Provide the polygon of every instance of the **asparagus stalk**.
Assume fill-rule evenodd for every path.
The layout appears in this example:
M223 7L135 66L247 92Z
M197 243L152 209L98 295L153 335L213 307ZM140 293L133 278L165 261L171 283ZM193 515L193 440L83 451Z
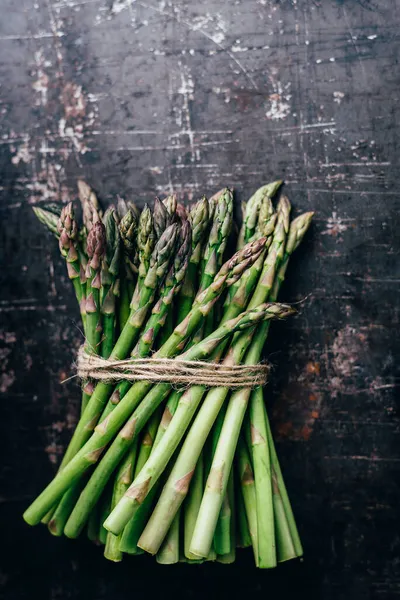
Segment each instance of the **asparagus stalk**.
M195 409L193 402L188 402L191 398L189 388L183 395L179 402L176 412L163 437L127 493L107 520L105 527L118 534L133 515L163 471L184 433L184 428L190 421ZM191 359L197 348L206 346L210 352L212 339L213 345L211 352L215 350L217 338L219 343L230 333L241 330L265 319L280 318L294 311L286 305L263 305L255 309L243 313L236 318L227 322L197 345L189 349L183 356ZM190 479L188 477L187 486ZM171 525L172 520L167 526Z
M120 360L126 358L137 339L143 324L153 302L157 288L163 280L174 251L177 233L176 225L172 225L164 233L158 242L152 255L150 267L142 286L137 310L132 310L129 319L119 337L110 356L111 360ZM106 403L114 388L113 384L101 383L97 385L85 410L78 424L66 453L66 463L71 459L90 437Z
M86 327L85 293L80 281L80 268L81 266L78 248L78 229L74 214L72 202L61 210L59 218L57 221L57 231L59 238L59 246L61 254L66 260L68 276L74 287L75 293L79 304L83 326ZM42 221L47 219L47 226L53 227L53 217L55 214L48 211L42 212L35 211Z
M201 254L204 238L209 222L209 209L207 200L204 196L200 201L196 203L190 212L189 216L189 220L192 226L192 250L184 282L179 296L177 321L180 322L184 319L191 309L197 290L199 264L201 260Z
M61 212L61 206L56 203L46 203L39 206L34 206L33 209L35 215L42 224L54 235L59 238L58 226L57 227Z
M162 564L175 564L179 562L179 531L180 515L178 512L173 521L169 531L156 557L157 563Z
M174 501L174 510L177 510L187 493L187 489L183 489L177 496L176 489L177 482L188 473L192 473L208 435L229 391L227 388L216 388L209 391L183 444L181 451L153 514L140 539L140 546L151 553L157 552L159 545L163 539L175 513L169 508ZM288 224L288 211L289 205L287 199L282 199L279 204L277 225L274 231L273 242L265 261L259 281L250 301L249 307L252 308L257 306L267 298L272 287L277 263L286 235ZM235 338L230 352L224 362L228 364L239 364L251 341L255 328L251 328L250 335L244 333ZM193 386L189 392L194 403L199 403L205 389L201 386Z
M127 294L131 302L135 288L135 283L138 272L136 240L137 228L137 218L131 210L128 211L121 220L119 224L119 231L122 244L124 263L125 284L127 289Z
M192 540L191 552L198 556L206 556L211 545L213 533L227 483L228 474L231 467L240 429L248 403L250 394L248 390L240 390L233 393L230 400L221 434L220 441L217 447ZM287 264L290 255L299 244L311 221L311 213L306 213L293 221L291 225L285 252L278 264ZM268 326L264 322L258 329L245 360L245 364L253 364L259 361L264 343L268 333ZM260 566L271 567L277 563L274 554L274 540L271 539L269 552L263 556ZM275 300L282 281L282 274L280 270L274 287L270 295L271 300ZM282 245L277 251L278 256L281 252Z
M76 455L55 478L25 512L24 517L27 522L33 525L39 522L43 515L47 512L74 480L75 480L93 464L97 462L106 445L130 416L135 408L151 388L151 383L139 381L134 385L109 416L107 422L103 421L97 428L92 436ZM256 261L265 243L264 238L245 247L242 251L237 253L223 266L212 284L197 299L191 311L156 354L160 357L169 357L174 355L182 348L186 341L199 326L207 312L217 300L227 286L233 284L241 275L243 271ZM96 394L98 385L83 416L88 417L89 407L94 413L97 422L99 411L99 404L104 405L104 400L111 391L110 386L106 388L106 393L101 396ZM122 358L121 346L126 347L126 337L123 331L110 357L115 358ZM136 423L128 421L131 433ZM161 383L158 388L166 389ZM80 446L82 441L82 437L78 440Z
M108 358L110 355L114 346L116 327L116 297L118 286L118 280L120 268L121 244L115 208L111 206L106 212L103 219L106 236L106 251L102 262L101 275L101 309L103 329L103 335L101 351L103 358Z
M265 415L270 456L271 456L273 496L277 540L278 562L282 562L303 555L303 550L296 524L291 505L283 478L272 435L267 413L265 410Z
M137 453L137 444L134 443L119 467L113 489L111 508L115 506L123 495L130 484L132 482ZM104 555L109 561L120 562L122 559L122 552L119 547L120 538L108 532L107 533Z
M165 318L166 311L168 311L174 295L178 292L186 270L188 255L190 244L190 228L187 223L182 229L180 233L181 243L169 275L167 277L160 300L156 304L150 317L136 349L133 354L142 357L147 356L151 350L152 344ZM53 530L59 530L59 534L61 534L73 507L77 500L77 495L81 490L81 481L78 481L68 490L60 504L52 523ZM121 386L114 392L103 413L101 421L105 420L109 414L121 397L122 390L124 394L130 387L130 383L125 381L125 389ZM82 500L79 500L77 505L74 510L79 511ZM111 554L116 544L111 544L109 553ZM115 502L119 494L113 496Z
M87 233L89 233L95 223L101 219L102 215L102 210L96 195L94 191L87 183L82 180L78 180L77 184L78 186L78 192L83 214L83 220Z
M276 565L275 529L274 520L274 514L271 479L271 463L267 435L266 421L264 417L263 404L263 392L261 387L253 391L250 400L250 420L252 451L255 480L257 520L258 548L258 565L262 568L269 568Z
M241 491L241 494L243 498L251 542L253 549L256 566L258 566L258 543L257 520L257 515L256 496L254 474L247 447L242 435L239 436L237 451L237 466Z
M88 235L87 242L87 248L88 260L86 273L87 279L86 318L86 335L89 353L94 353L98 354L102 331L100 319L100 297L101 279L100 274L101 270L101 266L105 251L105 227L101 221L97 221L93 226Z

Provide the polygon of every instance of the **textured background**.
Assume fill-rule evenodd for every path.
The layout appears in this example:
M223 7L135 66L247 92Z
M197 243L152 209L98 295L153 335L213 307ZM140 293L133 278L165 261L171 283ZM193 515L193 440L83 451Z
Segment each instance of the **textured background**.
M0 277L1 503L2 536L1 589L6 599L91 599L148 597L225 598L230 593L284 599L298 595L316 599L389 600L400 595L400 540L398 522L400 448L396 395L399 385L399 210L398 169L400 0L283 1L261 0L145 1L123 0L0 0L0 191L2 267ZM77 417L79 396L77 383L59 384L69 373L81 337L75 303L55 241L37 224L30 206L48 200L66 201L76 196L76 179L83 175L107 204L119 193L140 202L171 190L190 199L231 184L241 200L271 178L283 177L295 210L317 210L313 229L292 264L282 298L291 301L310 295L299 318L275 330L268 349L276 368L269 402L278 448L305 548L305 562L283 565L271 573L253 570L251 553L242 552L236 568L222 565L159 567L144 556L118 565L107 565L98 549L86 543L51 538L44 528L29 529L19 515L51 477Z

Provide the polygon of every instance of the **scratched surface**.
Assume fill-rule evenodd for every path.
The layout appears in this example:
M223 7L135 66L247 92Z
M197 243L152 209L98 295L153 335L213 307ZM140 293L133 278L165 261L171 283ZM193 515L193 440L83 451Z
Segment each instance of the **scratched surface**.
M0 565L0 591L6 599L118 599L159 595L192 598L223 598L234 593L261 598L290 598L298 594L317 599L389 600L400 596L398 504L400 473L399 415L395 404L399 386L399 210L398 168L400 0L283 1L261 0L148 1L119 0L0 0L0 192L2 265L0 295L1 492L2 558ZM305 562L283 565L271 573L254 571L249 552L239 556L238 569L221 565L159 567L145 557L125 561L119 566L106 564L99 550L86 543L51 538L44 528L27 528L19 515L52 475L77 419L79 393L77 383L59 384L69 374L81 337L74 299L55 243L37 224L30 206L48 200L66 201L76 195L76 179L83 174L107 205L118 192L139 202L172 190L189 200L231 184L241 200L271 178L283 177L296 211L317 210L314 227L294 261L281 298L293 301L309 296L298 319L282 326L267 348L275 367L269 402L281 460L305 547Z

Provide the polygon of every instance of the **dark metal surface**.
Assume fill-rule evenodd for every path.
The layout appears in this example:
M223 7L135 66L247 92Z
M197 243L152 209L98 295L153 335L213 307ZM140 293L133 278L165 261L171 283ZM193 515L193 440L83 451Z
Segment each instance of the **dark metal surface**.
M5 599L115 599L148 597L223 598L235 593L246 597L392 600L400 595L399 476L399 416L395 405L399 382L399 210L398 167L400 2L396 0L287 1L257 0L153 1L118 0L0 0L0 170L2 264L0 313L1 473L2 559L0 563L0 586ZM305 548L305 562L282 565L272 573L254 571L251 553L241 553L236 567L220 565L162 567L143 556L110 566L90 543L52 538L44 527L28 528L19 515L51 477L77 417L79 393L75 381L61 386L82 340L75 303L55 241L44 234L30 207L45 200L66 200L76 195L76 177L84 175L107 204L119 192L140 202L172 189L190 199L232 184L242 200L268 179L283 177L296 211L317 210L314 227L293 263L281 299L293 301L309 296L297 320L274 328L269 350L276 365L269 404L282 463Z

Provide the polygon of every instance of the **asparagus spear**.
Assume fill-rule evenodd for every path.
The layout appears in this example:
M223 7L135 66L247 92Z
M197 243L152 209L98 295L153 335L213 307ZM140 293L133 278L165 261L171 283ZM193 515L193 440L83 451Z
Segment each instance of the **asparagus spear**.
M247 524L250 538L250 542L253 548L254 556L256 565L258 566L258 549L257 526L257 517L254 474L247 448L242 435L240 435L238 442L236 463L239 479L240 490L239 495L243 498L244 514Z
M230 400L221 435L216 451L192 540L191 552L197 556L207 556L211 543L214 529L227 483L227 473L231 467L233 457L240 429L248 403L250 394L248 390L240 390L233 393ZM262 508L257 507L257 517L258 539L260 540L261 533L260 526L269 532L270 545L268 549L264 548L261 556L259 543L259 567L273 567L276 563L276 559L274 543L273 514L268 519L268 524L263 516ZM299 244L311 221L312 214L307 213L292 221L284 255L280 263L287 265L290 255ZM259 361L264 343L269 329L264 323L258 329L245 360L245 364L253 364ZM278 277L270 296L275 301L283 277L280 270Z
M178 305L178 323L184 319L190 310L197 291L198 273L199 264L201 260L201 254L204 238L209 222L209 213L208 202L204 196L201 200L196 203L190 212L189 216L189 220L192 226L192 250L184 282L180 293Z
M77 478L98 460L106 445L112 438L152 386L149 382L137 382L120 402L109 416L109 420L99 425L91 438L24 513L25 520L32 525L38 523L42 517L53 505L69 486ZM156 354L160 357L169 357L179 352L186 340L199 326L204 317L227 286L232 284L241 276L242 272L257 259L265 243L265 238L250 244L241 251L237 253L223 266L212 284L197 299L191 311ZM79 447L86 438L85 424L91 425L93 421L97 421L101 408L112 390L112 386L104 386L106 388L96 394L97 386L81 420L81 430L74 443ZM127 355L122 351L130 345L126 343L127 335L123 331L110 357L117 359ZM86 420L91 410L94 415L93 419ZM133 336L129 335L129 344ZM133 327L128 322L126 327ZM170 232L166 237L170 240ZM155 272L151 278L154 280ZM148 273L146 281L150 278ZM78 438L80 443L76 444Z
M158 479L176 448L184 433L184 424L190 420L196 408L193 404L188 404L184 394L189 395L190 387L183 395L179 402L176 412L163 437L125 496L111 514L104 526L115 533L119 533L145 498L148 492ZM207 347L210 353L211 340L214 340L213 349L228 335L228 330L232 333L251 326L265 319L280 318L292 313L293 309L285 305L262 305L250 311L245 312L220 327L203 341L191 348L182 357L192 359L198 348ZM172 516L169 526L172 521Z
M57 227L61 212L61 206L56 203L46 203L39 206L34 206L33 209L34 212L39 221L46 226L48 230L58 238L59 236L58 227Z
M105 252L105 227L101 221L97 221L93 226L88 235L87 240L87 248L88 260L86 273L87 279L86 318L86 335L89 353L98 353L102 330L100 318L100 297L101 279L100 275L102 262Z
M83 325L86 330L86 311L85 290L82 285L80 279L81 262L78 247L78 229L75 217L72 203L70 203L61 210L56 226L59 239L59 246L61 254L66 260L68 276L72 282L79 305ZM55 212L45 211L35 212L42 221L46 221L47 226L51 231L54 224L53 215L55 218Z
M111 504L111 509L115 506L128 488L132 480L137 454L137 444L134 443L119 467L113 489ZM107 559L116 562L120 562L122 559L122 552L119 547L119 537L107 532L104 555Z
M132 440L124 434L126 426L119 433L103 459L95 471L76 505L65 530L66 535L70 537L76 537L81 530L91 509L97 501L100 481L104 485L111 475L122 455L128 447ZM142 402L138 409L140 418L144 419L141 414L154 410L166 396L170 389L170 384L161 384L155 386ZM185 353L183 357L192 359L198 357L198 354L203 352L204 346L209 354L213 343L212 352L217 347L221 340L221 332L218 330L212 334L211 341L208 345L204 342L199 343ZM192 309L187 318L187 325L183 323L182 332L187 340L190 336L190 328L195 322L196 310ZM212 304L200 302L205 317ZM112 416L112 412L95 430L102 430ZM139 431L136 413L131 418L135 424L135 431L131 435L136 435ZM164 346L155 355L163 355ZM227 335L227 329L223 329L223 338ZM234 321L229 321L230 326L234 328ZM124 398L128 398L135 385ZM137 400L132 408L137 407ZM246 325L251 320L247 318ZM253 319L259 318L257 314ZM180 330L176 327L175 332Z
M228 393L229 389L220 387L210 390L204 400L187 436L154 512L140 540L140 546L152 554L156 552L169 526L173 516L186 495L187 490L180 491L180 498L176 496L175 490L176 482L186 474L193 471L208 435ZM273 283L278 257L286 236L286 232L288 225L288 209L289 205L287 199L281 199L278 208L278 219L273 238L273 242L267 255L259 281L249 303L250 308L256 307L267 298ZM249 335L245 332L236 336L227 357L224 362L228 364L239 364L254 334L254 328L252 328ZM202 386L193 386L189 392L194 402L199 402L205 390ZM172 502L174 496L176 509L167 508Z
M102 210L94 191L87 183L82 180L78 180L77 184L78 186L78 193L82 208L84 225L86 229L87 233L89 233L95 223L101 219L102 215Z
M120 268L121 244L115 208L111 206L106 212L103 219L105 227L106 237L106 251L102 262L101 275L101 309L103 328L103 335L101 353L103 358L108 358L114 346L116 327L116 298L118 286L118 280Z
M137 339L147 314L150 309L154 299L157 287L163 280L174 250L177 232L176 225L172 225L164 233L158 242L152 255L150 267L142 287L139 302L139 308L131 311L130 317L119 337L110 356L111 360L120 360L126 358ZM70 460L90 437L106 403L114 388L113 384L101 383L97 385L85 410L77 426L66 453L65 457L65 463Z

